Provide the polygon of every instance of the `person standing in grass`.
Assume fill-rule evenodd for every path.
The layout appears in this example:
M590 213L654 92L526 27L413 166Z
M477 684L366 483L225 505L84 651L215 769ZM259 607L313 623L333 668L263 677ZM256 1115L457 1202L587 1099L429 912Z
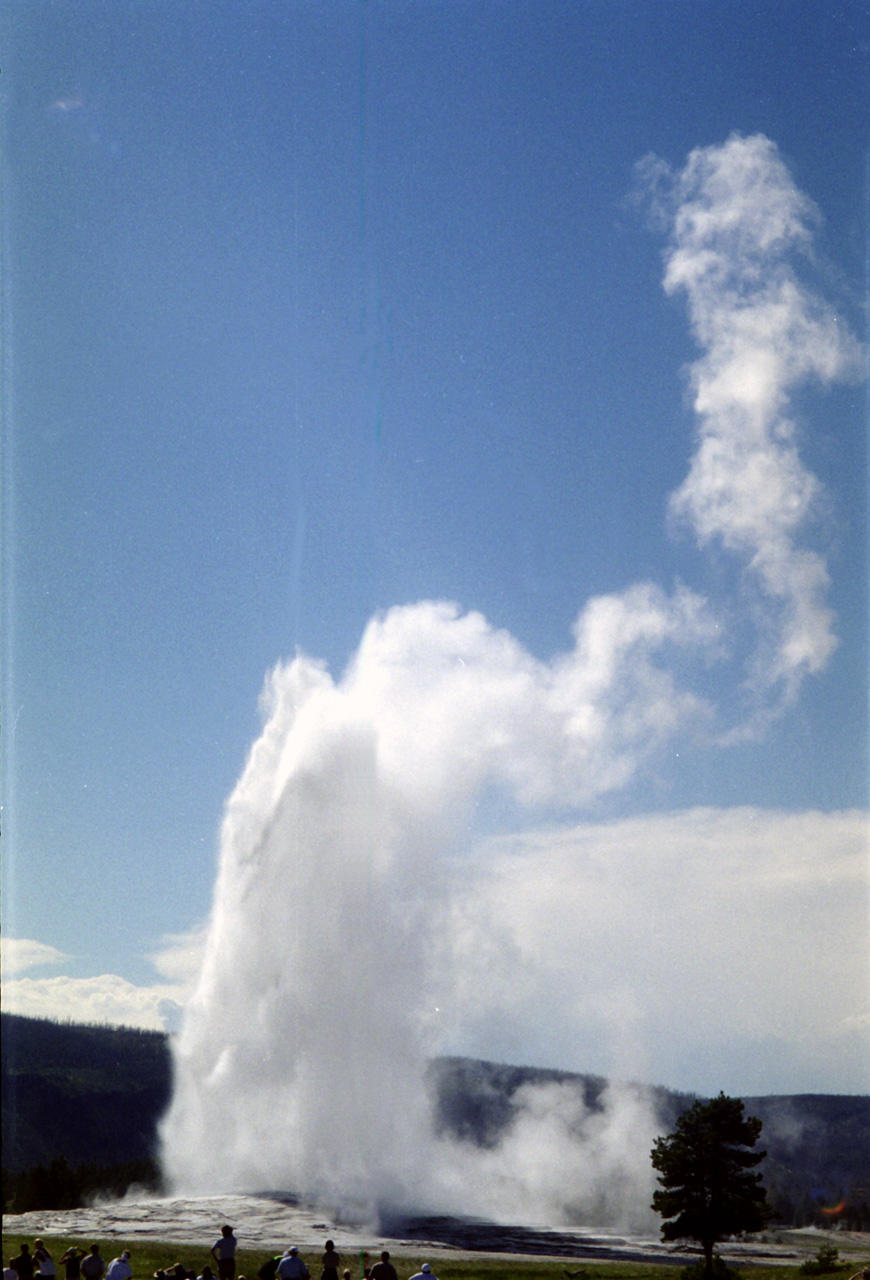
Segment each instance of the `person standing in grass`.
M41 1238L35 1239L35 1247L34 1260L37 1270L37 1274L44 1278L42 1280L54 1280L56 1273L55 1266L50 1253L45 1247Z
M81 1260L85 1255L84 1251L75 1246L71 1246L66 1251L59 1259L59 1265L65 1265L66 1280L80 1280L81 1270Z
M19 1280L18 1274L13 1266L15 1259L9 1259L8 1266L4 1267L3 1272L3 1280Z
M105 1263L101 1257L99 1251L99 1245L95 1243L90 1246L90 1253L80 1262L80 1271L85 1280L102 1280L105 1270Z
M340 1264L340 1256L335 1250L334 1242L330 1239L325 1242L325 1251L322 1257L322 1271L321 1280L338 1280L338 1268Z
M15 1272L20 1280L33 1280L34 1270L34 1259L30 1252L29 1245L24 1241L20 1246L20 1251L19 1255L11 1260L10 1265Z
M230 1225L223 1225L221 1229L221 1236L211 1248L211 1253L217 1263L219 1280L235 1280L235 1253L237 1242Z

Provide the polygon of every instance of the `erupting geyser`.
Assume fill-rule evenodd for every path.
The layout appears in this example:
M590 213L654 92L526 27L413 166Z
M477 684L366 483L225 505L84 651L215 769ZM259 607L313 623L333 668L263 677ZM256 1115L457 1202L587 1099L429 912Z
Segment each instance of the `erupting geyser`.
M695 602L680 596L674 603L642 588L635 599L594 602L578 626L578 649L550 667L537 663L507 635L493 631L478 614L461 616L450 605L424 604L397 610L370 624L352 668L337 686L320 666L301 658L274 671L268 686L269 719L227 808L215 902L200 981L176 1045L176 1093L164 1127L165 1166L175 1185L186 1190L293 1188L346 1213L371 1212L376 1204L454 1207L469 1195L455 1186L458 1151L442 1162L447 1145L434 1143L424 1078L431 959L437 950L437 909L449 889L441 880L442 857L466 844L473 799L484 782L495 779L531 801L567 795L576 803L621 779L688 705L646 655L693 615ZM634 609L634 625L604 663L593 633L615 612L626 622ZM624 711L604 719L595 702L623 685ZM560 1101L565 1130L586 1122L581 1099ZM501 1171L477 1203L517 1177L513 1168Z
M266 725L226 810L216 891L201 974L175 1045L175 1092L162 1132L165 1170L183 1191L293 1189L334 1210L370 1216L379 1205L520 1214L526 1219L615 1219L649 1204L652 1117L637 1091L613 1091L604 1110L590 1115L570 1086L530 1089L500 1148L490 1151L434 1137L423 1071L427 1056L446 1042L432 1017L438 984L449 986L449 945L443 945L452 867L473 844L475 801L484 788L544 813L576 809L630 781L644 758L692 724L720 742L756 732L795 695L804 676L823 668L835 644L824 559L798 542L813 514L819 485L800 460L787 410L789 390L812 375L826 381L855 371L859 348L828 306L805 290L787 257L807 244L813 212L767 139L733 137L720 147L697 150L677 176L652 162L644 169L671 230L664 287L685 293L701 356L691 371L699 441L687 476L670 505L702 545L714 541L737 558L756 643L746 651L747 628L725 633L739 608L717 617L706 598L682 586L668 592L646 582L590 600L577 619L571 651L543 664L479 615L431 601L396 609L370 622L355 658L340 682L304 656L274 669L266 689ZM691 652L737 668L744 723L717 725L718 710L690 689L685 659Z

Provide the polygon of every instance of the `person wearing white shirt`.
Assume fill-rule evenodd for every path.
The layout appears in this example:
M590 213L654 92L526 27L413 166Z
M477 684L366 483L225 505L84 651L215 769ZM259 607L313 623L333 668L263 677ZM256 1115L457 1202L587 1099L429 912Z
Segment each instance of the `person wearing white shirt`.
M130 1256L129 1251L125 1250L120 1257L112 1260L109 1264L106 1271L106 1280L131 1280L132 1274L132 1269L129 1262Z

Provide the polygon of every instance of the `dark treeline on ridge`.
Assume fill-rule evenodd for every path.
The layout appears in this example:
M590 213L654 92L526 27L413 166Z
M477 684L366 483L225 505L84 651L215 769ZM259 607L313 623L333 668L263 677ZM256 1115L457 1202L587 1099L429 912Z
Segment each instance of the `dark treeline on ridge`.
M2 1085L3 1202L10 1211L75 1207L98 1194L121 1195L133 1184L158 1189L157 1124L171 1096L171 1066L168 1037L159 1032L91 1025L64 1024L3 1013L2 1018ZM763 1120L761 1146L769 1153L761 1168L777 1224L870 1230L870 1096L792 1095L744 1099L747 1113ZM467 1058L440 1058L430 1063L438 1131L486 1146L494 1146L517 1114L519 1089L531 1083L567 1083L582 1090L587 1108L598 1109L608 1081L599 1076L490 1063ZM648 1090L665 1130L695 1100L694 1096L656 1087Z
M79 1208L99 1198L121 1198L134 1187L151 1192L160 1192L162 1188L159 1165L152 1157L109 1164L99 1164L93 1161L73 1166L63 1157L57 1157L46 1164L40 1164L15 1172L2 1167L2 1201L5 1211L18 1213L35 1210Z

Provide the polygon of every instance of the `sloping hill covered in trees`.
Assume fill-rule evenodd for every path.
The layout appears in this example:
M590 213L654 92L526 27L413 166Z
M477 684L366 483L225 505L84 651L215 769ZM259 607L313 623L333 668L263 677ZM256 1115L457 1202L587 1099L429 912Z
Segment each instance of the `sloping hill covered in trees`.
M94 1161L102 1165L154 1157L157 1120L168 1104L170 1093L170 1061L167 1037L161 1033L124 1028L62 1024L3 1013L2 1018L2 1139L4 1168L16 1172L62 1156L72 1165Z
M158 1121L170 1098L171 1070L168 1040L162 1033L120 1028L63 1024L2 1014L2 1129L5 1202L15 1196L15 1209L64 1207L102 1186L121 1193L129 1181L153 1181ZM784 1225L829 1225L838 1221L853 1229L870 1230L870 1097L822 1095L745 1098L747 1113L763 1120L761 1144L769 1154L762 1168L770 1199ZM597 1109L607 1082L598 1076L483 1062L464 1058L441 1058L430 1065L439 1131L486 1146L495 1145L518 1111L518 1090L530 1083L570 1083L582 1090L586 1106ZM664 1129L669 1129L694 1096L653 1087L650 1091Z

